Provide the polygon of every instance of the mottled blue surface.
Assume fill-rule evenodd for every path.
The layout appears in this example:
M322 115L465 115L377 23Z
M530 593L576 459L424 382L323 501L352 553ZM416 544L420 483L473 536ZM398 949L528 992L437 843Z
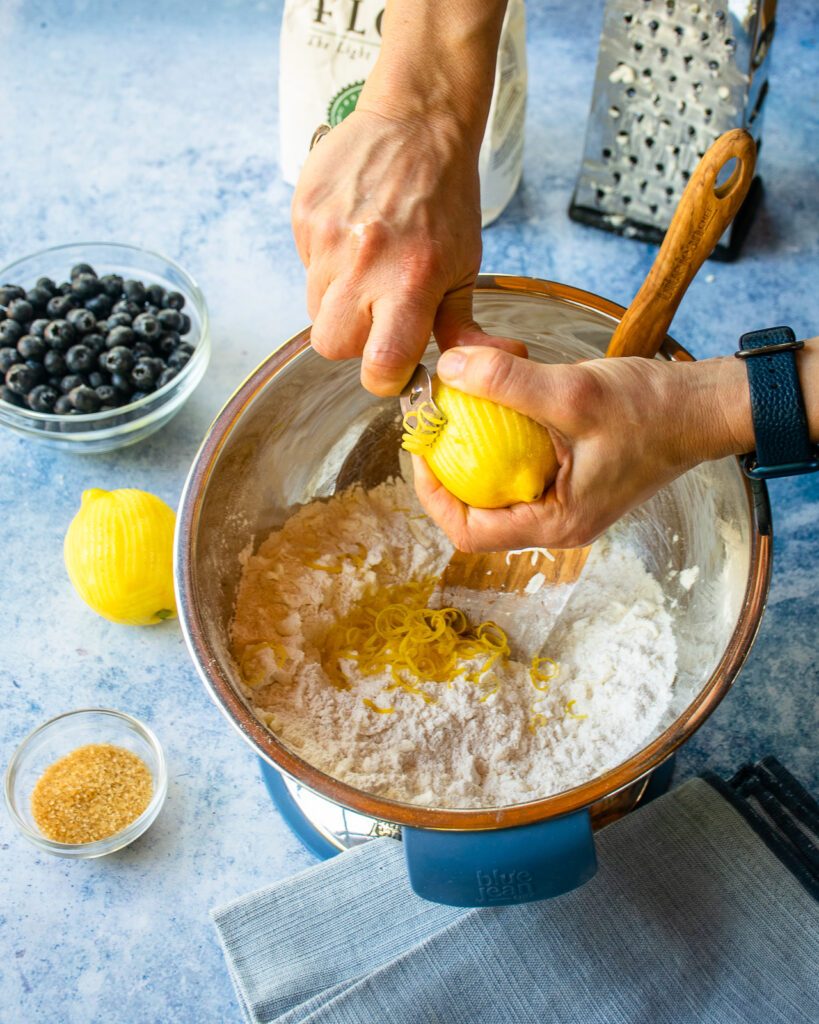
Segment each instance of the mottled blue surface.
M306 323L301 270L287 221L290 191L279 182L276 161L276 73L279 3L92 0L0 0L0 264L49 245L95 238L146 245L179 260L201 282L213 314L214 358L204 383L179 417L156 439L116 455L85 457L54 453L6 433L0 439L0 539L4 627L0 659L0 760L5 764L22 735L54 713L89 704L111 704L148 720L164 743L171 769L168 802L156 825L134 847L99 862L65 862L35 852L0 813L0 1020L4 1022L214 1022L238 1019L234 997L207 914L210 906L307 866L311 861L267 801L254 757L210 703L190 664L176 625L132 631L98 620L74 597L62 568L61 540L84 487L141 486L175 503L199 439L219 406L239 381L275 346ZM710 265L693 284L671 332L699 356L731 351L740 332L786 321L800 334L819 333L819 97L816 56L819 14L812 0L781 0L761 165L768 193L740 263ZM650 264L654 249L575 225L565 215L582 150L602 6L537 2L530 9L531 87L523 187L504 217L486 232L484 268L567 281L627 304ZM773 752L813 787L819 784L815 759L819 540L819 477L773 485L777 546L774 586L759 641L737 686L680 756L680 778L707 766L724 771L746 758Z

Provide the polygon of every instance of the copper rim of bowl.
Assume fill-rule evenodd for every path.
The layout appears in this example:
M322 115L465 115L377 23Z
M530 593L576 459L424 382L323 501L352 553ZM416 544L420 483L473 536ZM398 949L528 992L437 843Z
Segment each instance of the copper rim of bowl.
M687 709L656 739L621 764L583 784L545 798L511 806L475 809L436 809L404 803L366 793L328 775L295 755L255 717L220 669L216 654L209 646L198 610L191 551L202 498L218 455L236 420L271 379L311 344L309 327L294 336L252 372L220 411L206 435L190 471L181 498L175 543L175 572L180 621L188 649L204 683L218 707L249 744L274 767L324 797L367 816L409 826L449 830L482 830L524 825L580 810L630 785L660 765L701 726L725 696L749 654L760 625L770 581L773 537L759 529L759 504L767 508L767 492L763 486L754 491L743 474L751 528L750 571L739 620L730 641L710 679ZM503 293L515 292L541 296L601 312L619 321L626 309L591 292L540 279L507 275L481 274L478 279L476 292ZM660 351L668 359L692 361L694 357L668 336Z

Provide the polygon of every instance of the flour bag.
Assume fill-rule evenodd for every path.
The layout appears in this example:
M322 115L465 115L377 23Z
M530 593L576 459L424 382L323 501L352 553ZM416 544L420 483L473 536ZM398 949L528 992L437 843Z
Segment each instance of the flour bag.
M280 125L280 160L284 180L295 186L315 128L324 121L334 127L355 108L362 86L379 53L384 0L285 0L280 45L279 111ZM489 224L498 217L513 196L521 177L527 80L524 0L510 0L504 19L496 67L493 95L479 160L483 225Z

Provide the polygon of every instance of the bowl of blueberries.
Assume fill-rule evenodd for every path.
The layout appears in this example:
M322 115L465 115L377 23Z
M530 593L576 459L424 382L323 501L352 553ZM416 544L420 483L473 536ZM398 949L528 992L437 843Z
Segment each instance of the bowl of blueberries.
M0 319L0 423L24 435L70 451L105 452L142 440L163 426L178 411L201 380L210 358L209 318L204 297L193 279L171 260L146 250L114 243L82 243L50 248L0 269Z

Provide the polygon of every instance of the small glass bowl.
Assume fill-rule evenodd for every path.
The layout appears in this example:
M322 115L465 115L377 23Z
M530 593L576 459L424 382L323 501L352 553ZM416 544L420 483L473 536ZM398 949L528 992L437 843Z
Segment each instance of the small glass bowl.
M40 849L60 857L91 859L122 849L144 833L160 813L167 791L167 767L162 749L152 730L130 715L112 709L90 708L68 712L50 719L27 736L14 753L5 775L5 798L12 818L25 837ZM33 788L47 767L77 748L92 743L107 743L132 751L144 761L153 776L154 791L149 805L141 815L119 832L106 838L83 844L69 844L50 840L40 831L33 818L31 807L31 797Z
M129 245L89 242L54 247L24 258L0 269L0 284L10 283L32 288L40 276L47 276L59 282L67 279L72 265L83 262L92 265L99 276L114 273L181 292L186 300L184 310L191 319L191 331L182 339L195 347L192 356L175 378L160 389L130 404L102 412L69 416L36 412L0 401L0 423L28 437L34 438L52 447L79 452L106 452L138 442L155 432L176 414L202 379L210 358L210 333L207 306L199 286L184 270L164 256Z

